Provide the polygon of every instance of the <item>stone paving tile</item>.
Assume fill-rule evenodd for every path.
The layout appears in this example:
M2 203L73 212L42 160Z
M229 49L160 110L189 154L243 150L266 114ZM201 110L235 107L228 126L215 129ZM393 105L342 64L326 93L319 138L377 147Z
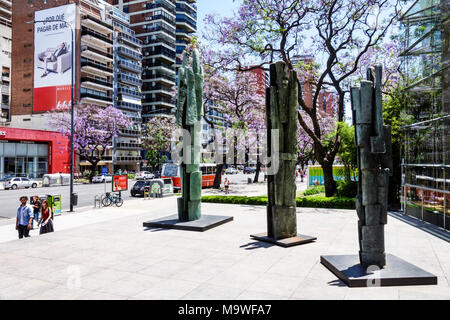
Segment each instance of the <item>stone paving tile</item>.
M169 299L171 300L176 299L180 299L185 296L191 292L200 285L200 283L182 280L176 279L167 279L156 284L150 289L142 292L131 297L135 299L151 300L160 299L165 300Z
M303 279L296 277L291 277L275 274L262 274L247 290L254 292L258 292L275 295L288 297L292 294L302 281Z
M148 202L142 201L128 202L123 208L98 211L58 217L55 221L58 226L57 232L43 236L38 236L18 241L15 236L6 243L3 234L0 240L0 298L31 298L40 294L41 299L173 299L228 299L430 299L450 299L450 243L391 217L386 230L386 250L439 276L439 285L392 288L348 288L320 263L320 255L335 254L357 254L357 218L354 210L335 210L302 208L298 209L298 228L300 233L313 235L319 237L315 243L289 248L283 248L252 240L249 234L266 231L265 207L252 206L213 204L202 204L203 213L234 215L234 221L202 233L173 230L144 229L141 222L164 216L169 212L176 212L176 204L171 198L152 202L152 209L146 207ZM68 289L79 276L81 288L74 290ZM11 226L1 226L0 234ZM44 282L41 275L46 272L46 277Z
M242 289L239 289L208 284L209 283L204 283L195 288L180 299L185 300L231 300L235 299L242 293Z
M235 299L237 300L288 300L289 298L288 296L278 295L263 292L248 290L246 290Z
M23 299L28 297L35 296L44 290L48 290L56 287L57 284L44 281L36 279L23 279L12 285L0 290L0 298L3 300L7 299L10 300Z
M221 273L210 279L207 283L214 285L222 286L239 289L248 289L257 279L261 277L262 272L257 272L245 270L235 269L228 269L222 273Z

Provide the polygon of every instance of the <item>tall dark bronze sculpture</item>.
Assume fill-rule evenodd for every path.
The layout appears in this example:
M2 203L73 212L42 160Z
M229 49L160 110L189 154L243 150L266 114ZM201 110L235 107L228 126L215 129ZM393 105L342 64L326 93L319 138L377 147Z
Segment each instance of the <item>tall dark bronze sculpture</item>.
M360 264L365 267L375 265L382 269L386 264L386 260L384 240L384 227L387 222L387 196L389 181L389 177L392 173L391 128L383 125L381 80L382 74L382 66L377 66L368 69L367 81L361 81L361 88L353 87L351 91L351 98L353 114L353 121L355 128L355 142L357 147L359 175L358 186L358 191L356 199L356 208L359 219L358 228L360 251Z
M178 215L180 221L192 221L200 219L201 213L202 173L199 168L200 162L201 150L200 146L201 142L201 133L199 124L203 115L203 71L201 65L198 51L193 49L192 66L189 66L189 54L185 52L182 66L179 70L178 77L178 95L176 119L176 123L190 134L190 145L185 145L182 152L188 152L191 156L186 158L188 163L184 162L180 166L183 197L178 198ZM184 138L183 143L188 141Z
M393 255L385 253L385 232L384 228L387 223L388 202L387 204L389 177L393 171L392 162L391 139L391 127L383 125L382 92L382 67L378 65L367 70L367 80L361 81L360 87L351 87L351 99L353 114L353 123L355 127L355 143L357 147L358 163L358 190L356 198L356 209L359 220L358 227L359 255L321 256L321 263L329 269L350 287L385 286L431 284L437 284L437 277Z
M146 227L177 229L195 231L205 231L225 223L233 220L232 216L201 215L201 208L202 184L202 172L200 171L201 153L201 120L203 116L203 72L198 50L194 49L192 55L192 66L190 65L191 59L189 53L185 52L182 66L179 70L177 85L178 91L176 122L183 130L182 141L182 148L180 152L176 151L175 153L181 160L180 166L181 186L182 196L177 199L178 214L155 220L142 223Z
M317 238L297 234L296 195L296 177L298 120L297 116L298 110L298 84L296 72L288 69L285 63L278 62L270 66L270 87L266 91L266 107L267 149L272 158L272 166L276 165L274 161L278 163L278 170L268 175L267 233L252 235L255 239L274 243L283 246L291 246L313 241ZM279 154L274 156L272 148L273 143L278 144ZM274 135L272 130L277 130L278 134Z

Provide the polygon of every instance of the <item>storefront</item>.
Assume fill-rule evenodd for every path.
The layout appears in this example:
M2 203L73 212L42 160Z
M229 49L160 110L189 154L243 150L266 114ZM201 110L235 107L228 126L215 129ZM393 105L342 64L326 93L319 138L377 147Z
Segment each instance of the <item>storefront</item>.
M0 178L10 175L27 175L32 178L39 178L48 173L70 173L70 149L69 140L62 135L56 132L0 127Z

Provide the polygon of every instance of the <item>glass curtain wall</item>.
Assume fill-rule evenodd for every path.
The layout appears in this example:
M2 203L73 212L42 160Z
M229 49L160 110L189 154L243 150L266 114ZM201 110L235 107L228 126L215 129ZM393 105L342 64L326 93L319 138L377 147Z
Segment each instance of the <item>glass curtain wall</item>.
M448 28L448 0L416 0L400 20L404 31L403 43L404 47L401 55L403 59L403 71L406 76L405 91L408 101L406 113L413 123L403 128L404 140L404 146L402 157L402 204L404 213L434 224L450 231L450 148L448 139L450 119L448 75L449 77Z

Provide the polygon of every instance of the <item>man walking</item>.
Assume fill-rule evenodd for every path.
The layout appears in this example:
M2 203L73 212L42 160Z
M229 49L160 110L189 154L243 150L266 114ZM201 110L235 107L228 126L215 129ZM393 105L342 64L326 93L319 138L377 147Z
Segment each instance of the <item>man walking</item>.
M23 195L20 199L21 204L18 209L17 211L16 224L16 230L18 230L19 239L22 239L24 237L29 237L29 231L31 228L31 224L33 220L32 209L27 205L28 197Z

